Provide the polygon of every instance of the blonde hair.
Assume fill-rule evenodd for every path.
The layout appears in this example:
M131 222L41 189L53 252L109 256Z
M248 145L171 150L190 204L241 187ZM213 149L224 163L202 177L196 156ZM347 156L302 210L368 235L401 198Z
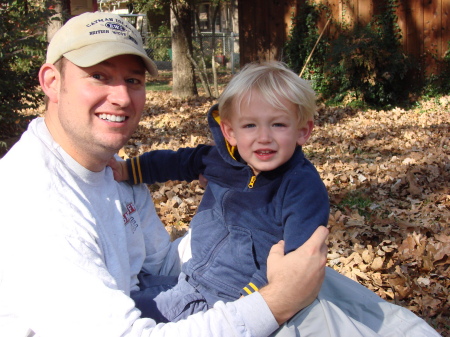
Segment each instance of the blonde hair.
M307 81L301 78L286 66L284 63L276 61L270 61L261 63L250 63L243 67L238 74L234 76L218 99L219 109L219 115L222 120L230 120L232 116L232 112L236 110L238 112L241 105L245 100L248 105L251 98L251 91L256 90L264 97L269 104L276 108L287 112L291 112L281 101L282 98L297 106L295 113L297 114L299 126L303 126L308 120L313 120L316 109L316 101L315 92Z

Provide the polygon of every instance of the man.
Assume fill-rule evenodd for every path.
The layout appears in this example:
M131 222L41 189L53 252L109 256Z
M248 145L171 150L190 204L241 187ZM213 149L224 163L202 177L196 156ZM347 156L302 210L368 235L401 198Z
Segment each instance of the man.
M48 47L47 61L41 68L39 77L42 89L47 97L46 117L34 120L20 140L0 162L0 202L2 213L0 228L0 336L208 336L267 336L297 312L311 303L317 295L323 278L326 259L326 229L320 228L299 250L284 256L282 243L274 246L268 260L268 285L259 292L229 304L218 303L208 312L192 316L184 321L157 326L153 320L142 318L129 295L139 291L138 275L141 271L155 275L178 275L180 264L189 245L189 237L173 243L157 216L146 186L132 186L114 181L112 171L105 166L111 158L127 141L137 126L145 103L145 70L155 76L157 68L145 53L140 36L134 28L119 16L107 13L87 13L72 19L57 32Z

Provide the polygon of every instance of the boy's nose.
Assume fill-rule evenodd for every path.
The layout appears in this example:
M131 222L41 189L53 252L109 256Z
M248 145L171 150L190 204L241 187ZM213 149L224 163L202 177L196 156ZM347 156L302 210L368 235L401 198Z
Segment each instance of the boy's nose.
M272 140L271 133L269 129L270 128L263 127L261 128L260 129L258 135L258 141L261 143L270 143Z

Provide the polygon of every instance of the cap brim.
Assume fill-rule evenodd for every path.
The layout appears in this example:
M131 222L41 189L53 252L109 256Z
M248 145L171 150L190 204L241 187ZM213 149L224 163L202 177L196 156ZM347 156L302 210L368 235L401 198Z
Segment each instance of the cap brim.
M112 42L108 41L109 42L100 42L77 49L63 54L63 56L76 65L80 67L89 67L95 65L108 59L116 56L129 54L141 57L148 72L153 76L157 76L158 72L155 63L149 58L147 54L138 50L131 45L123 43L119 43L116 41Z

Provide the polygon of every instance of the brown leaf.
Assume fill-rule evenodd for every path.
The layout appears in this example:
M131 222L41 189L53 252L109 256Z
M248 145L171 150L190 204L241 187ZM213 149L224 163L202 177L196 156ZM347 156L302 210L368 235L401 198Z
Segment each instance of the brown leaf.
M382 269L384 261L383 257L377 256L373 261L371 265L371 269L374 271L378 271Z

